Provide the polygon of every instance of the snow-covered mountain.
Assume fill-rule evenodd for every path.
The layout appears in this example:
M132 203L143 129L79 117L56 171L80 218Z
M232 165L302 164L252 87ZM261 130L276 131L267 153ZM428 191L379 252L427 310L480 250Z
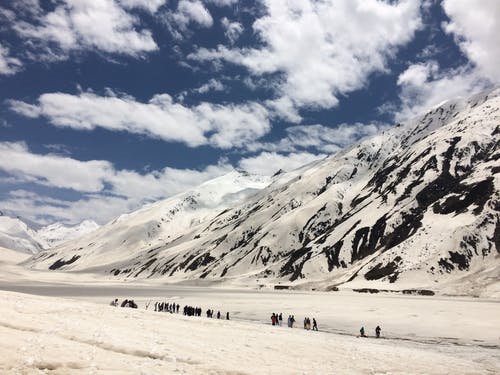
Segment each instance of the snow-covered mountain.
M498 89L469 98L449 101L404 124L400 124L339 153L290 173L277 174L268 186L236 205L207 205L194 191L124 216L76 242L68 243L33 257L28 263L31 267L71 270L92 270L122 278L166 278L170 281L199 280L251 284L301 284L325 289L341 284L367 286L392 285L432 288L439 285L461 285L466 294L498 281L500 273L499 175L500 93ZM218 186L216 180L199 188L206 193L204 186ZM270 181L257 181L260 188Z
M78 237L91 232L99 228L99 225L93 221L87 220L75 226L67 226L60 223L56 223L48 226L35 229L30 226L23 220L19 218L13 218L2 214L0 217L0 247L4 247L10 249L23 252L36 254L41 251L74 239Z
M31 229L28 225L18 218L12 218L8 216L2 215L0 217L0 247L8 248L9 249L33 254L37 253L43 249L43 245L39 241L35 230Z
M47 249L53 247L70 240L77 238L94 231L99 228L99 225L95 222L91 220L83 220L80 224L73 226L67 226L61 223L56 223L40 228L37 232L37 239L41 242L44 249Z

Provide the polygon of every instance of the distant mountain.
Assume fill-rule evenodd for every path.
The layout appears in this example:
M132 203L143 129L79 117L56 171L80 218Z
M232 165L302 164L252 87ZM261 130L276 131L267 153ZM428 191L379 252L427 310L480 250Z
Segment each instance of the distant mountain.
M13 250L35 254L41 251L86 234L99 228L98 224L92 221L87 220L75 226L66 226L60 223L56 223L48 226L35 229L20 218L14 218L7 216L2 213L0 216L0 247L4 247Z
M8 248L9 249L29 253L37 253L43 249L43 246L37 238L36 231L32 230L29 226L19 219L6 216L2 214L0 217L0 247Z
M37 232L37 239L42 243L44 250L58 245L67 241L72 240L94 231L100 227L98 224L91 220L86 220L75 226L66 226L60 223L51 224L51 225L40 228Z
M499 179L500 163L500 89L469 98L449 101L404 124L400 124L339 153L290 173L279 173L269 181L256 181L256 194L238 194L234 188L228 190L244 201L222 199L225 204L214 204L205 196L222 197L221 186L234 186L231 178L225 177L203 185L197 189L124 216L77 241L65 244L33 257L27 264L41 269L90 270L123 278L163 278L173 281L200 280L248 285L273 284L300 285L326 289L340 285L359 287L381 286L393 288L414 287L433 289L451 285L471 295L497 281L500 269Z

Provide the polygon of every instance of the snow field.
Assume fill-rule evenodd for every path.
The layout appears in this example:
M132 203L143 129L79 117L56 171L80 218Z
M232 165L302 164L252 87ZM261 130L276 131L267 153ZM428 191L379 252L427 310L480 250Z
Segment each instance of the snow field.
M498 349L444 344L425 344L405 341L365 339L334 334L260 325L251 322L212 320L136 309L116 308L101 304L50 297L35 296L1 291L0 295L3 301L0 307L0 372L8 374L30 374L34 373L69 374L164 374L168 373L189 374L358 374L479 374L500 372L500 353Z

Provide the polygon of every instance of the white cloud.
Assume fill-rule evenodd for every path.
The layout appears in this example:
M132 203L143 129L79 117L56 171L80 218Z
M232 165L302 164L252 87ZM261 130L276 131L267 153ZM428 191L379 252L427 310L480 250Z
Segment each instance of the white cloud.
M387 126L380 124L369 124L356 123L352 124L342 124L336 127L328 127L321 125L303 125L288 127L286 130L287 136L276 142L261 143L257 142L249 144L246 148L250 151L257 151L261 150L277 152L298 152L305 149L311 149L325 153L334 153L343 148L365 137L376 134L383 130Z
M11 109L22 115L30 117L45 117L55 126L84 130L90 130L100 127L113 131L125 131L170 141L182 142L192 147L208 144L222 148L240 147L249 141L253 141L269 132L271 126L268 117L268 111L261 105L253 102L238 104L219 105L203 102L191 108L175 102L168 94L155 95L148 103L139 102L128 96L98 96L92 93L82 93L75 95L60 93L49 93L40 96L36 105L29 104L18 101L9 101Z
M442 72L440 71L438 63L434 61L410 65L398 78L398 84L401 90L400 94L401 106L393 108L396 121L403 121L421 114L431 108L447 100L462 96L467 96L487 88L489 83L474 70L467 67L463 67Z
M10 56L8 48L3 46L0 43L0 75L10 75L14 74L20 70L22 66L22 64L20 60L16 58Z
M167 1L168 0L119 0L119 3L124 7L130 9L136 8L143 9L153 14L153 13L157 12L160 7L164 5Z
M242 24L238 22L231 22L227 17L223 17L225 18L222 18L221 23L225 30L224 33L226 37L227 37L231 44L234 44L243 32L244 30Z
M97 0L93 1L81 0L67 0L57 5L54 10L45 14L41 13L33 20L17 20L12 27L24 39L41 42L46 51L44 55L53 58L67 58L68 52L83 50L97 50L103 52L137 56L156 50L158 47L153 39L151 31L144 29L138 31L139 19L129 13L113 0ZM130 1L130 5L138 6L141 1ZM156 0L153 4L159 4Z
M484 0L473 2L465 0L444 0L442 5L450 20L444 27L445 31L455 35L457 43L471 61L475 63L481 74L494 82L500 82L500 71L499 67L500 57L500 2L497 0Z
M206 3L210 3L221 7L225 6L229 6L238 3L239 0L205 0Z
M319 155L306 152L296 153L282 154L274 152L263 152L256 156L242 159L239 163L239 167L253 174L272 175L281 169L285 171L290 171L314 161L324 158L326 155L319 154Z
M209 11L200 0L180 0L177 5L177 9L174 11L166 11L163 16L165 20L166 25L171 33L175 38L180 40L186 37L190 32L188 26L192 23L200 27L208 28L213 25L213 19Z
M420 25L420 14L419 1L405 0L396 3L371 0L329 0L320 2L308 0L265 0L267 14L255 21L253 28L263 45L259 48L238 48L230 49L221 45L214 49L201 48L187 57L193 60L204 61L223 60L246 67L255 76L279 73L276 99L287 97L296 107L311 106L327 108L337 105L338 95L347 93L362 87L371 73L386 70L386 60L393 55L396 48L409 42Z
M200 170L167 168L143 174L128 170L117 170L110 162L102 160L81 161L70 157L48 154L44 155L32 153L24 143L16 143L2 142L0 146L0 170L7 174L6 182L18 184L28 182L57 189L71 189L81 194L81 198L75 201L66 201L45 197L35 197L25 194L11 193L9 199L0 203L1 208L10 210L34 220L40 213L73 222L78 222L84 219L90 218L102 223L117 215L137 208L148 202L164 198L186 190L203 182L229 172L233 169L229 164L222 162L216 165L211 165Z
M225 88L224 84L220 81L213 78L212 78L205 84L195 89L192 91L201 94L203 94L212 91L223 91Z

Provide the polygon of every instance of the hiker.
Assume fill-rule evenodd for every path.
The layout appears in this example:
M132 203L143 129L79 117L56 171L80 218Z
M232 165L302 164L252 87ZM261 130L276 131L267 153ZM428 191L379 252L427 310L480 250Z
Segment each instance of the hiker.
M115 300L111 301L110 305L116 307L118 306L118 299L116 298Z
M226 315L226 320L230 320L229 316L229 312L227 312Z
M294 315L292 315L291 318L291 328L293 328L293 324L295 323Z
M217 315L217 319L220 319L221 315L220 311L218 311Z
M178 303L176 306L176 312L178 315L180 306Z
M122 307L126 307L128 306L128 302L129 302L126 298L121 304L120 306Z
M312 327L313 331L315 330L318 331L318 328L317 323L315 318L313 318L313 329Z
M362 337L366 337L365 334L365 332L364 327L361 327L360 332L360 336Z
M307 328L307 317L305 317L304 320L304 330L308 329Z
M287 325L290 329L291 327L291 315L289 315L287 321Z
M273 326L277 325L276 324L276 318L275 313L272 313L271 319L272 325Z
M376 338L380 338L381 329L380 326L377 326L375 330L376 336Z
M283 317L281 312L278 317L278 321L280 326L282 325Z

